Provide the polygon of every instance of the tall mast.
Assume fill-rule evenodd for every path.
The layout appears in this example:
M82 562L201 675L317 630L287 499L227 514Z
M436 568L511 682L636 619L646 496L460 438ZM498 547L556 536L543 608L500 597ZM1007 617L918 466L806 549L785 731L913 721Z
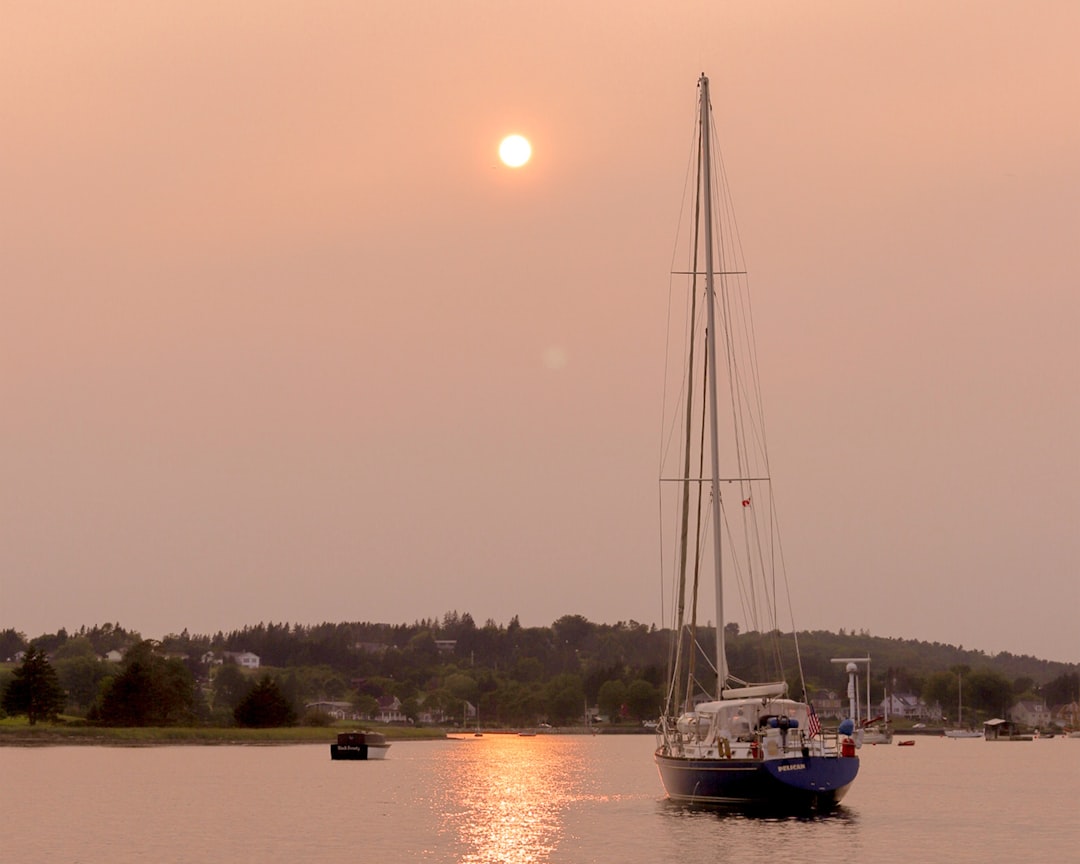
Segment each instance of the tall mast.
M694 374L695 340L697 316L697 272L700 206L695 209L694 244L691 259L694 263L690 299L687 377L687 388L685 420L685 436L681 514L678 603L676 622L676 633L680 634L675 646L674 669L681 669L680 660L684 638L686 589L686 580L689 550L689 532L692 443L693 438L694 414L691 408L694 401ZM686 698L687 706L692 703L695 657L697 601L698 547L695 541L695 559L692 616L693 627L689 635L689 650L687 654L687 681ZM675 675L673 681L674 705L680 705L679 676ZM701 488L699 483L697 491L698 523L700 528L700 512ZM700 164L696 181L700 189ZM702 475L699 467L697 476Z
M962 728L962 672L958 672L958 713L957 728Z
M716 615L716 665L718 677L717 697L721 699L728 672L724 639L723 594L721 532L721 511L719 462L716 347L714 266L713 258L712 201L710 138L711 130L708 78L703 74L700 79L701 97L700 109L702 177L702 195L704 206L705 274L707 318L706 346L709 386L712 509Z

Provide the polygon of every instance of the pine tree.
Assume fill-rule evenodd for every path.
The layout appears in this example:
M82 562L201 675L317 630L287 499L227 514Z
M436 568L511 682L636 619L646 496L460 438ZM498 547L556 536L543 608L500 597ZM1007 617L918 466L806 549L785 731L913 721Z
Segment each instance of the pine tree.
M57 674L42 650L30 648L25 655L22 665L13 672L13 676L0 701L4 710L11 715L26 714L32 726L39 720L53 721L65 706L65 694L60 685Z
M295 725L296 719L296 712L281 691L276 681L268 676L264 676L256 685L239 703L234 710L234 721L240 726L263 728Z

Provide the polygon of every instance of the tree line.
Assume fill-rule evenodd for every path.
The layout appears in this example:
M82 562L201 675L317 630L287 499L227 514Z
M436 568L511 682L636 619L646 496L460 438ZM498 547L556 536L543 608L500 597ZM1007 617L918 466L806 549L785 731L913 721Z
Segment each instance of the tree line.
M614 723L635 723L658 716L664 691L670 632L633 621L599 625L579 615L565 615L546 627L524 627L516 616L506 626L490 620L478 626L469 614L454 612L410 624L328 623L313 625L262 623L212 635L171 634L156 642L114 623L28 638L12 629L0 631L0 660L27 652L21 663L0 672L1 711L29 716L32 722L64 714L102 725L286 725L296 722L325 722L325 718L305 715L304 705L328 701L347 702L363 715L374 714L379 700L397 696L403 713L416 723L426 716L463 717L469 704L492 726L563 725L579 722L589 705ZM995 656L942 644L873 637L865 632L800 632L798 652L790 633L779 640L786 668L802 667L810 689L843 690L845 674L829 658L871 655L871 689L876 702L885 691L912 693L947 707L956 704L956 689L963 677L965 711L1001 714L1016 698L1041 698L1052 706L1078 699L1080 667L1003 653ZM729 624L727 635L729 661L746 677L763 679L776 634L742 633ZM256 674L231 664L215 665L207 660L243 650L259 655L262 667ZM699 632L699 649L709 658L715 644L715 631ZM28 704L28 691L46 694L43 703ZM124 655L120 664L101 659L112 650ZM792 692L801 693L796 675Z

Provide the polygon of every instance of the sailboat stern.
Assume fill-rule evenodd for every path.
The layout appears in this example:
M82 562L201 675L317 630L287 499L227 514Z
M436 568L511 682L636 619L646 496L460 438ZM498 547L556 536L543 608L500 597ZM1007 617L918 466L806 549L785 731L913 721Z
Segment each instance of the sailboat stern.
M860 760L856 757L820 756L796 757L759 761L751 759L690 759L672 756L659 748L654 756L664 789L671 800L681 803L775 812L828 812L841 802L858 772Z
M844 796L857 775L859 768L859 758L855 756L813 756L805 758L796 758L765 761L762 766L778 783L829 800L834 804L839 802Z

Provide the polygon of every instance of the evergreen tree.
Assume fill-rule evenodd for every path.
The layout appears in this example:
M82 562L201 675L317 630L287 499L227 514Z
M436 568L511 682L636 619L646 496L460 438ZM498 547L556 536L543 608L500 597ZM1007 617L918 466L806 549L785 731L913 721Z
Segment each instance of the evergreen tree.
M182 725L194 722L197 715L197 698L194 679L181 661L166 659L154 653L154 646L148 641L143 641L131 648L125 657L124 668L103 694L99 709L92 712L92 719L100 719L105 725L122 726L161 726Z
M59 683L57 674L49 662L44 651L36 648L29 648L20 667L14 671L12 679L5 690L0 703L6 712L13 715L26 714L32 726L39 720L53 721L64 707L65 695Z
M263 728L294 725L297 719L295 710L282 693L276 681L269 676L264 676L256 685L238 704L234 711L235 722L240 726Z
M6 661L10 662L14 657L16 653L26 648L27 644L25 636L11 628L0 631L0 661Z

